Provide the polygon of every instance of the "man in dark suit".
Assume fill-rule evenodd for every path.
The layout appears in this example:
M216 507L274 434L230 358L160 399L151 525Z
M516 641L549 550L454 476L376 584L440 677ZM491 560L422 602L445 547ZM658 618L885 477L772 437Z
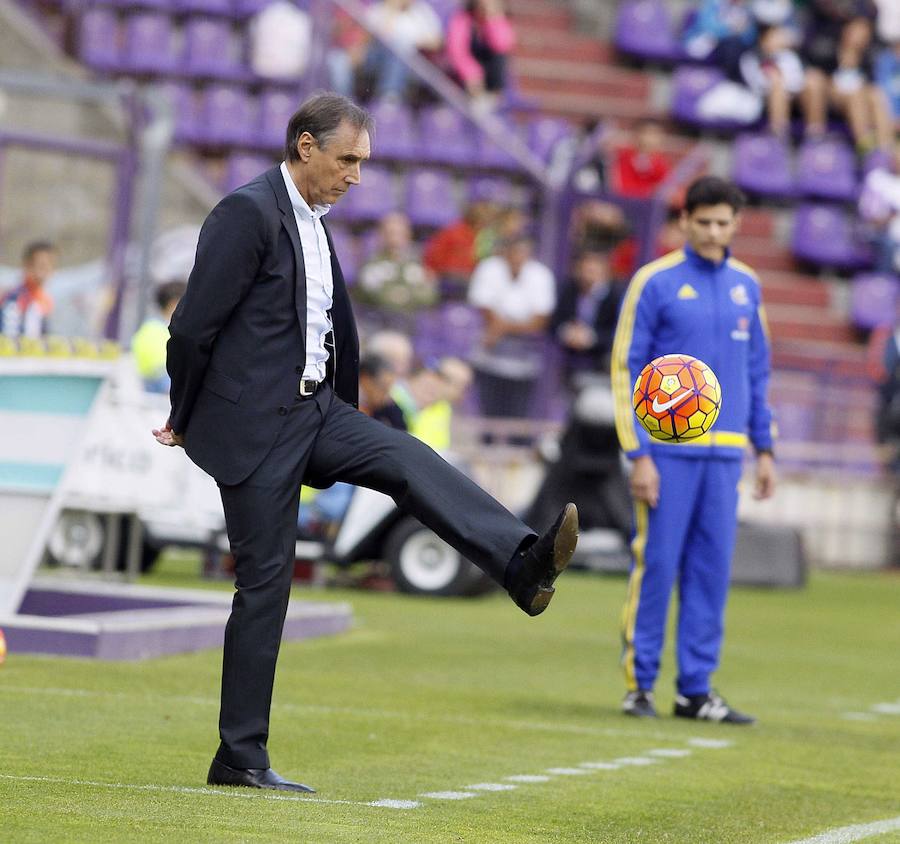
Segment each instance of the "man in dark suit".
M550 330L563 350L566 381L571 381L579 372L608 373L610 356L623 289L611 276L608 254L586 248L576 256L571 277L563 286L550 325Z
M220 489L235 567L236 593L225 633L219 747L208 774L208 783L308 792L309 786L288 782L271 770L266 746L275 667L289 596L301 482L324 488L339 480L382 490L505 587L518 606L531 616L543 612L553 594L555 579L568 563L577 541L577 512L568 504L549 531L540 537L476 485L417 440L367 417L357 409L359 354L357 332L342 274L323 218L333 203L360 181L360 166L370 155L369 114L344 97L325 93L307 100L289 122L284 162L223 199L204 222L187 291L171 320L167 367L171 377L171 413L166 425L152 433L164 445L185 447L189 458L215 478Z

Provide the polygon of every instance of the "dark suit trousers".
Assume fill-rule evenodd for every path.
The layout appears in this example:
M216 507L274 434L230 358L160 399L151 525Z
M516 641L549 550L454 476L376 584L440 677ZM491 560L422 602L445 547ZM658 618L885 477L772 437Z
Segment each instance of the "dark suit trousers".
M305 475L330 482L343 481L375 489L391 496L401 509L417 518L502 585L506 566L525 540L535 536L531 530L483 490L414 437L376 422L343 402L326 385L315 397L296 400L272 450L249 478L235 486L220 485L230 543L235 561L236 592L225 634L218 760L238 768L265 768L270 765L266 748L274 673L291 586L300 486Z

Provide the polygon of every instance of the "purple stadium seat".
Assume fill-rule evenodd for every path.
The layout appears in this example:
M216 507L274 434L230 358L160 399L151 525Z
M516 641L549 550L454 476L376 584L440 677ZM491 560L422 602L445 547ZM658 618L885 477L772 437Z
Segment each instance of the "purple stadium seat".
M89 2L84 2L84 0L69 0L70 7L74 10L88 6L94 7L99 6L116 7L131 10L150 9L154 10L169 11L171 8L173 0L89 0Z
M614 44L621 52L644 59L672 62L684 59L684 53L678 40L669 10L664 0L622 0L618 10L614 34Z
M184 68L188 73L199 76L208 76L227 79L238 78L246 73L234 39L231 24L228 20L211 18L195 18L189 20L185 27L185 55Z
M537 117L529 122L527 133L527 143L532 152L545 162L549 163L557 146L561 142L573 136L573 130L571 124L563 119L547 117Z
M129 16L125 24L124 44L122 58L123 66L134 72L143 73L163 73L173 70L177 63L172 23L167 15L154 12L141 12Z
M398 207L394 187L392 174L386 169L373 165L364 168L360 185L351 187L348 193L335 207L341 219L354 220L376 220Z
M425 108L420 114L419 129L419 153L425 160L451 164L466 165L473 164L478 160L477 135L469 121L461 114L450 107L437 105Z
M744 134L737 139L734 150L733 177L736 184L749 193L763 196L790 197L794 195L794 181L788 144L784 141L770 134Z
M346 228L340 225L331 225L326 223L345 281L349 285L355 283L360 265L360 258L357 240ZM329 212L328 218L332 217Z
M178 11L190 13L221 15L231 15L233 12L233 7L232 0L171 0Z
M272 0L232 0L232 11L234 15L245 17L251 16L263 10Z
M195 143L199 136L201 117L201 109L198 95L192 86L173 83L168 83L161 87L168 97L174 114L175 125L174 132L174 141L182 143Z
M425 170L416 170L407 175L405 208L412 225L438 227L449 224L459 218L460 214L454 198L454 188L452 179L447 172Z
M227 164L224 185L225 192L230 192L248 183L273 166L273 160L264 156L252 155L238 153L230 155Z
M286 129L290 119L300 105L299 97L291 94L282 89L271 88L264 91L259 100L259 121L256 130L256 142L261 148L282 150L285 144Z
M791 246L794 257L814 264L848 270L862 269L870 264L871 257L867 249L855 235L852 219L840 208L828 205L805 204L799 207L796 212Z
M120 64L119 56L120 48L118 23L115 13L104 9L91 9L81 18L78 34L78 59L94 70L114 70L119 68Z
M877 149L869 153L865 158L863 162L862 172L863 178L873 171L879 169L891 170L893 155L888 151Z
M853 200L857 195L856 163L854 154L850 146L841 140L828 138L804 142L799 151L797 169L797 190L803 195L819 198L843 201Z
M372 105L370 110L375 122L377 137L377 150L379 157L391 159L408 160L416 157L418 152L417 129L413 115L403 104L394 100L380 100Z
M445 328L443 339L443 355L459 357L466 359L472 354L481 338L483 326L483 317L478 310L464 303L447 303L440 308L440 315Z
M468 201L488 201L503 205L511 205L515 203L515 190L513 186L508 180L494 177L480 176L470 180L468 185L467 196Z
M223 85L214 85L207 89L204 96L203 116L200 141L212 145L239 145L253 142L252 132L255 125L253 103L246 93L241 89Z
M853 280L851 291L851 314L853 323L859 327L867 329L885 325L892 326L896 323L898 305L900 305L900 278L887 274L859 274Z
M673 76L672 115L678 120L692 124L700 124L704 123L698 112L698 103L702 96L725 78L723 72L716 68L687 65L677 68Z

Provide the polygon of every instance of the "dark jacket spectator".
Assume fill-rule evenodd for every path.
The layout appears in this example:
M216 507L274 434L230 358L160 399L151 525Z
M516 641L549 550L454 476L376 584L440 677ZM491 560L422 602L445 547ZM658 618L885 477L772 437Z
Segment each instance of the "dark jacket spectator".
M574 263L572 276L564 282L550 325L550 332L563 349L566 380L580 372L608 372L610 355L623 288L611 278L609 256L604 252L586 250L579 254Z

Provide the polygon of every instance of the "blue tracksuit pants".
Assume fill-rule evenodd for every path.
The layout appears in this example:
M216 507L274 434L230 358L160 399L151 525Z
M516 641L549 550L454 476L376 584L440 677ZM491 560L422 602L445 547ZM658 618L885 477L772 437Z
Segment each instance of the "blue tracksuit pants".
M626 605L623 612L623 664L629 690L653 688L659 669L671 592L677 581L679 596L677 638L678 692L684 695L700 695L710 691L710 676L718 665L723 632L723 620L737 525L738 484L742 469L740 459L672 456L655 451L653 458L660 474L659 506L650 509L644 502L635 502L635 532L632 544L633 560Z

